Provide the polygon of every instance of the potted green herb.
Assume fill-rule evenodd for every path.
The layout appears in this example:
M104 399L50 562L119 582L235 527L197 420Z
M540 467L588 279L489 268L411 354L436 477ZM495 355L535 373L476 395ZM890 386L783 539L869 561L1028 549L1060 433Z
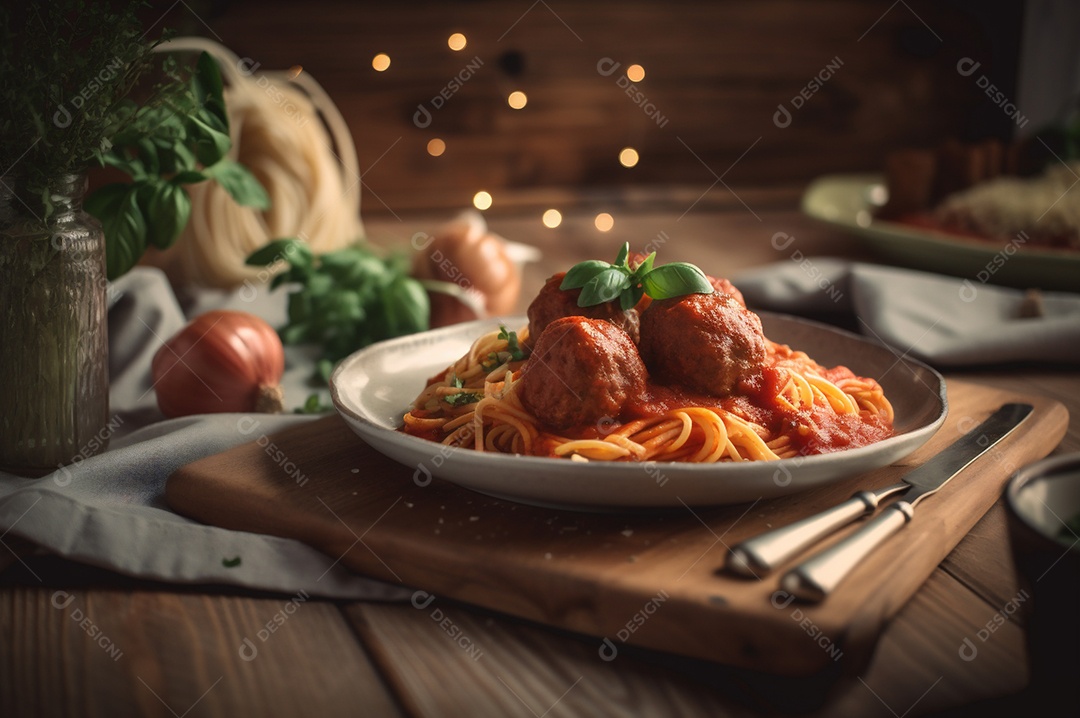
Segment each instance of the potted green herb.
M231 146L220 76L213 61L203 56L190 80L184 80L174 59L153 53L158 41L149 42L135 12L141 3L97 3L80 0L30 0L20 6L0 9L0 198L0 377L0 470L37 476L104 450L111 432L108 405L106 302L107 281L132 268L149 245L170 246L186 224L191 205L183 185L215 178L241 201L264 207L269 203L260 185L245 169L225 157ZM105 186L83 202L87 169L102 164L122 170L132 181ZM136 104L129 96L142 76L156 64L160 77Z

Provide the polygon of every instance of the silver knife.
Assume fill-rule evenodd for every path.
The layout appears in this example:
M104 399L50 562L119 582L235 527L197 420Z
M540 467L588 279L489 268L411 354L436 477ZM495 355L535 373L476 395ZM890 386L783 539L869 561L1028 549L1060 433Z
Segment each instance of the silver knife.
M905 504L909 511L920 500L934 493L975 459L1003 438L1024 420L1033 409L1029 404L1006 404L985 421L928 462L904 476L901 482L878 490L858 492L848 501L790 525L756 536L732 547L726 566L728 570L742 575L759 577L785 562L819 540L856 519L874 512L881 500L902 492L911 492L904 500L893 505ZM835 563L819 564L822 554L785 576L785 589L806 600L821 600L846 573L850 566L826 588L820 584L822 568L835 572ZM860 554L858 559L870 552L878 543L907 522L902 507L888 512L890 529Z
M902 499L886 507L881 514L868 522L866 526L785 574L781 580L781 587L799 599L811 602L820 602L831 593L861 560L912 519L915 505L939 490L967 466L1014 430L1033 410L1031 404L1005 404L986 420L924 465L905 475L902 480L911 486Z

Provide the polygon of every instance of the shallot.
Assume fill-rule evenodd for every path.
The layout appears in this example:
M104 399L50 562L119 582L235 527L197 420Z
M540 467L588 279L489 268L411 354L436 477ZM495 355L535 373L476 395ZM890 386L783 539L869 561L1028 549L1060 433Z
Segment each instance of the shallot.
M284 371L284 354L282 344L275 330L259 317L245 312L218 310L199 315L164 344L155 355L152 362L152 374L159 407L166 416L174 417L205 413L234 412L280 413L283 407L283 393L279 384Z

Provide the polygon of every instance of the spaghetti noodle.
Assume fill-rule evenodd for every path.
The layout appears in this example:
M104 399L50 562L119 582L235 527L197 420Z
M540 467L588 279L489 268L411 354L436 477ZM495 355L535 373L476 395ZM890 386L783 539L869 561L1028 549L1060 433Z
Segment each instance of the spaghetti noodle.
M826 369L804 353L766 339L766 357L761 368L760 380L748 391L721 398L695 394L650 383L645 396L635 398L619 417L607 417L593 425L558 432L545 426L525 408L518 390L528 359L515 354L517 338L528 341L527 328L519 332L493 331L477 339L468 353L429 382L404 417L404 432L443 443L481 451L567 458L572 460L713 462L779 459L828 452L872 443L891 435L893 410L880 385L874 379L858 377L845 367Z

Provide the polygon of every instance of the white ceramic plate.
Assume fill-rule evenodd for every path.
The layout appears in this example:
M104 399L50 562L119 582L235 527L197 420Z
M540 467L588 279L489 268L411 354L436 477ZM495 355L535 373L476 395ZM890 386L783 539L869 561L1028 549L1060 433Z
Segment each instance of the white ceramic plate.
M930 438L946 418L945 385L941 375L922 363L897 356L892 350L846 332L797 318L761 313L766 337L804 351L827 367L843 363L857 374L879 379L894 406L896 436L872 445L835 453L775 461L700 465L680 463L578 462L553 458L493 454L451 448L399 432L403 414L429 378L440 372L468 350L475 338L502 323L514 330L526 324L526 317L471 322L383 342L357 352L342 362L331 379L332 398L339 412L358 435L383 454L414 469L414 479L423 486L432 475L489 495L534 504L596 510L635 507L662 507L731 504L796 492L886 466L908 455Z
M881 175L854 174L825 176L814 180L803 195L802 211L809 216L862 237L868 246L888 260L909 267L1008 286L1066 291L1075 291L1080 279L1080 252L1020 246L1004 263L998 255L1006 244L963 237L874 218L874 213L887 201L888 193Z

